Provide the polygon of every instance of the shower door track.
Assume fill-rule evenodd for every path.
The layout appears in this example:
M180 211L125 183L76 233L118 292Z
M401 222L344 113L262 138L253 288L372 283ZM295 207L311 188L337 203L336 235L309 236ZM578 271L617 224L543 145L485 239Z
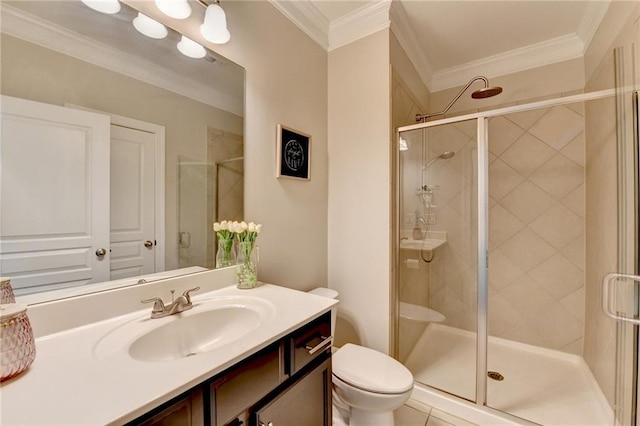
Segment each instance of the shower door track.
M488 203L482 200L488 200L488 119L491 117L555 106L613 97L621 93L631 93L636 90L632 86L623 88L603 90L546 100L442 119L400 127L396 131L396 140L399 144L401 132L417 130L464 121L477 120L478 178L478 248L477 256L478 266L478 314L476 360L476 398L475 405L485 411L495 413L500 411L487 406L487 358L488 336L487 319L488 311ZM524 424L536 424L503 412L501 417L505 416L525 422ZM396 223L396 232L399 232L399 223Z

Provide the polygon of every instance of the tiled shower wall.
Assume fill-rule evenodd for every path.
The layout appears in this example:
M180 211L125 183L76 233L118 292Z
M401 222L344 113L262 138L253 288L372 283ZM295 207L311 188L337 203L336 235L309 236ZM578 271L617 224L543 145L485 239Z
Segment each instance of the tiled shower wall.
M586 109L587 124L586 131L586 160L587 166L586 183L588 190L586 202L587 220L586 226L587 232L586 316L585 331L584 358L610 404L614 407L616 375L616 322L603 314L600 306L601 300L601 281L604 276L618 268L617 242L618 238L616 131L616 106L613 97L589 102ZM595 67L586 85L587 92L611 88L615 85L615 74L613 48L623 46L626 55L631 55L632 43L636 44L636 56L640 37L640 3L614 4L610 7L633 8L624 12L628 20L623 27L620 20L614 20L614 32L617 36ZM636 76L627 75L627 85L634 81L636 86L640 80L640 69L636 69ZM631 63L632 57L626 56L625 60ZM598 32L594 41L601 35ZM602 35L606 39L606 31Z
M582 355L584 314L585 223L584 116L582 104L549 108L495 117L489 122L489 195L490 199L489 224L489 335Z
M561 106L491 118L489 124L489 251L489 335L529 344L581 354L584 314L584 122L581 106ZM436 191L437 223L432 229L448 232L448 244L440 249L431 266L430 295L431 307L447 316L446 325L476 331L477 302L476 175L475 121L444 126L432 130L428 142L432 157L446 150L455 149L456 157L436 163L428 175L440 188Z

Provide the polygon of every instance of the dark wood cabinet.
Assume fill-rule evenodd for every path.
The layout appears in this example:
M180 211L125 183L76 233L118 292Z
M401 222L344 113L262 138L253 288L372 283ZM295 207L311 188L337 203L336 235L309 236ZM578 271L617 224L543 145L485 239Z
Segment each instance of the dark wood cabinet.
M219 374L133 421L129 425L162 426L294 426L331 426L331 313L326 313Z
M195 388L187 393L161 406L137 420L131 423L143 426L204 426L204 408L203 393L201 388Z
M267 402L261 407L256 409L252 416L252 424L259 426L286 426L290 425L319 426L331 426L331 371L330 358L328 358L313 368Z

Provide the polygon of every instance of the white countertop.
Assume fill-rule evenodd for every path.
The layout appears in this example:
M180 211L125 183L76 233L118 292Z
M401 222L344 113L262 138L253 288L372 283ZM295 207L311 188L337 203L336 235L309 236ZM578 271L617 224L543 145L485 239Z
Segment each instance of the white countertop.
M257 329L242 338L220 348L193 356L172 361L144 362L132 359L102 360L95 355L95 348L104 336L123 324L150 314L150 305L138 311L41 337L36 339L36 359L27 371L13 379L0 383L0 425L91 425L120 424L130 421L222 371L280 338L330 309L338 301L270 284L260 284L257 288L243 291L231 286L193 296L194 307L198 301L217 296L231 297L238 296L259 298L273 305L275 313Z

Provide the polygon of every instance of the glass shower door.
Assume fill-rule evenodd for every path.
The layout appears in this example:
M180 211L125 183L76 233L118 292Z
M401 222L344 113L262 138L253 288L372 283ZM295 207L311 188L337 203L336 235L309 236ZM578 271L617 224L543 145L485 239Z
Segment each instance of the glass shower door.
M478 181L477 120L459 122L400 132L399 173L399 231L398 294L399 300L398 357L410 370L418 382L471 401L476 401L477 328L478 226L477 193Z

